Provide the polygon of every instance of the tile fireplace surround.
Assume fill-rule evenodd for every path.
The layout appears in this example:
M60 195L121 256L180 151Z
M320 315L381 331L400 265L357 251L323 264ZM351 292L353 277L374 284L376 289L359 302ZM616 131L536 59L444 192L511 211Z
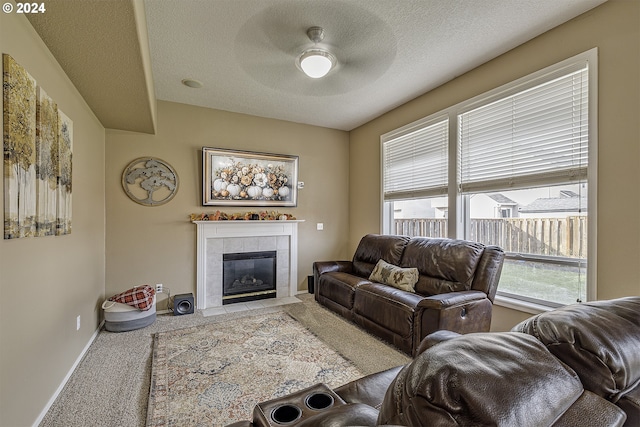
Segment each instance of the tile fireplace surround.
M258 221L194 221L197 227L197 272L196 305L198 309L203 309L222 306L222 288L223 254L230 253L265 251L276 251L276 297L281 298L293 296L297 293L298 224L302 220L270 221Z

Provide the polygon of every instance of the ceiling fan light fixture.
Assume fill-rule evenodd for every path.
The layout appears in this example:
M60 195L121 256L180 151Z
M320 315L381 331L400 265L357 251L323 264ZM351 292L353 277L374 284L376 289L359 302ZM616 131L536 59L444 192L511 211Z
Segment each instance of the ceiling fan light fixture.
M335 56L323 49L317 48L313 48L305 51L298 57L297 64L300 69L308 76L312 78L320 78L329 73L334 66L336 62Z

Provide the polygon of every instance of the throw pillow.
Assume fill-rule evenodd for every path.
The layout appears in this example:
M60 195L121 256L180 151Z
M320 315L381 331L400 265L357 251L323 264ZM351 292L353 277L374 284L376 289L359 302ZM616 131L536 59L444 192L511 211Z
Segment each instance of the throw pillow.
M374 268L368 280L374 281L392 286L402 290L415 293L415 289L414 287L418 280L419 277L418 268L402 268L388 263L381 259L380 259Z
M155 289L149 285L143 285L138 287L135 287L126 291L113 296L109 298L109 301L113 301L129 305L144 311L151 309L153 305L153 298L155 294Z

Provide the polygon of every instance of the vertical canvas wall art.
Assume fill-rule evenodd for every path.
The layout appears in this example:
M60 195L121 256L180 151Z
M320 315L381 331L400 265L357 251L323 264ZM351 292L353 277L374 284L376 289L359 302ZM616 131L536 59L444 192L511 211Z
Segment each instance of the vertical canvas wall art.
M9 239L34 236L36 229L36 98L36 82L25 69L15 62L11 56L4 54L3 62L4 127L3 131L4 153L4 238Z
M57 106L42 88L38 87L37 91L38 95L36 118L36 182L37 190L36 213L36 232L38 236L54 235L56 231L57 205L58 148L58 115Z
M58 165L57 188L57 216L56 235L63 235L71 233L72 205L72 152L73 130L73 123L62 111L58 110Z
M4 239L11 239L34 236L62 235L71 233L73 123L63 112L58 109L57 105L37 83L35 79L9 55L3 53L3 97L4 101L3 116L4 120L3 137L4 167Z

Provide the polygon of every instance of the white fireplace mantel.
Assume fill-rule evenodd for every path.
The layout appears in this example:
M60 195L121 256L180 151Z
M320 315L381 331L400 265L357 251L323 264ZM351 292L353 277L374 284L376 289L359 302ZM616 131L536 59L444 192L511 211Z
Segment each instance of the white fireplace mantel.
M269 221L257 220L243 220L241 221L192 221L197 227L197 270L196 305L198 309L203 309L222 305L221 294L217 296L217 287L222 288L222 282L219 274L215 274L212 265L215 261L215 254L208 253L214 245L212 243L230 241L225 239L239 238L238 241L245 240L248 247L254 242L258 246L265 240L259 238L286 236L288 240L287 250L281 253L288 255L288 260L284 260L283 264L288 266L288 275L282 279L287 283L277 285L277 298L283 297L294 296L297 292L298 238L298 224L304 220L273 220ZM260 250L265 249L259 247L250 247L249 250Z

